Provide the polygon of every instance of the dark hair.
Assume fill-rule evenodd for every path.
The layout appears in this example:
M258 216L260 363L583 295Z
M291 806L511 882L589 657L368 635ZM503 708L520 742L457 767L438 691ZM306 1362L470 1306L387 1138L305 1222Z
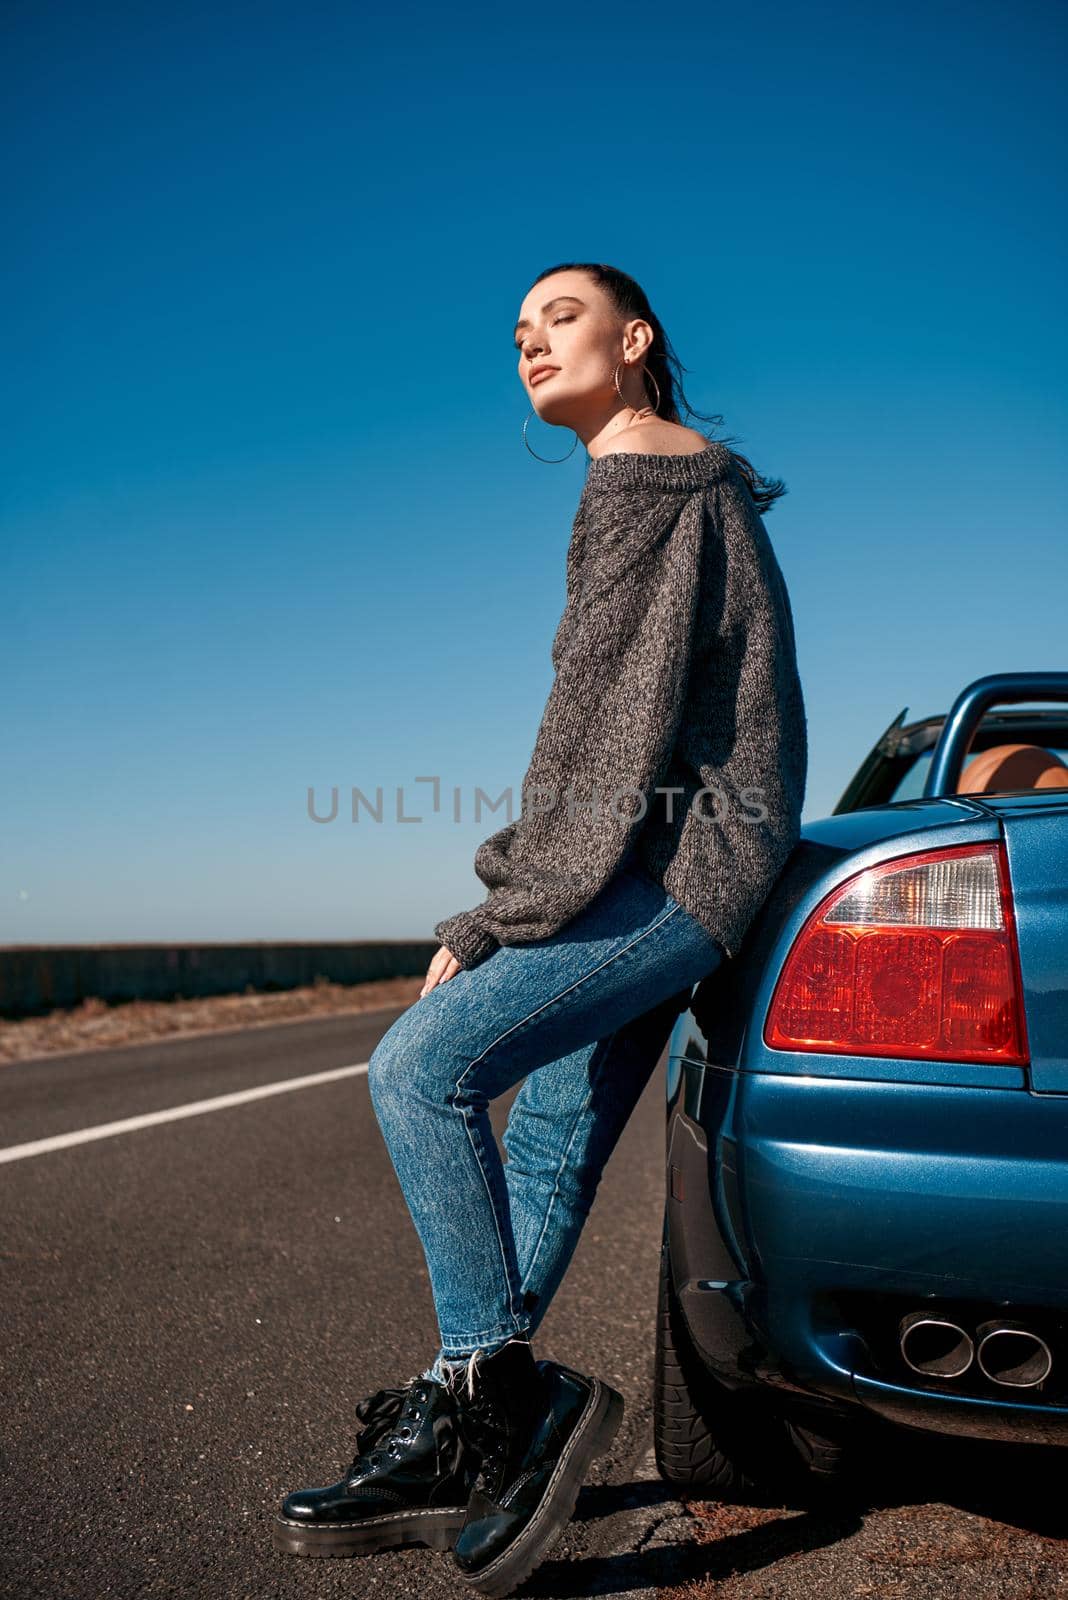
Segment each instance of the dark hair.
M608 295L619 314L625 318L638 317L649 322L655 335L646 358L646 365L659 391L660 399L656 414L665 420L682 423L679 408L680 399L687 416L716 424L723 423L722 415L707 415L693 410L686 399L682 386L681 373L686 370L678 359L644 291L635 279L621 270L603 263L589 262L564 262L543 270L532 282L538 282L559 271L578 270L587 273ZM759 512L765 513L777 498L788 491L781 479L765 479L757 473L745 456L730 448L730 437L716 442L724 444L734 459Z

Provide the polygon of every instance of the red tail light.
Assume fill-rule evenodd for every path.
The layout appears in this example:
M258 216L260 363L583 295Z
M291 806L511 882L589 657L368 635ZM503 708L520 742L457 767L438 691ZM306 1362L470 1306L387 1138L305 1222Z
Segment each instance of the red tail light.
M1022 987L1010 881L1001 842L921 851L868 868L833 890L811 914L794 943L774 991L763 1035L766 1044L778 1049L1023 1065L1028 1060Z

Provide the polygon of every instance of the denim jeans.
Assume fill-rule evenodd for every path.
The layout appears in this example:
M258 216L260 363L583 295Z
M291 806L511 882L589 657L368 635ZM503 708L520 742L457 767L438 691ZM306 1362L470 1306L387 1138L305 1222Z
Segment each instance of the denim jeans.
M460 1358L492 1353L513 1338L533 1335L570 1262L606 1162L654 1069L676 1018L688 1003L694 984L724 960L725 950L669 893L638 866L624 866L581 913L550 938L499 948L479 965L438 984L394 1021L369 1058L368 1083L373 1107L426 1258L441 1340L436 1360L423 1376L450 1377ZM487 1103L526 1079L509 1112L502 1159L488 1115Z

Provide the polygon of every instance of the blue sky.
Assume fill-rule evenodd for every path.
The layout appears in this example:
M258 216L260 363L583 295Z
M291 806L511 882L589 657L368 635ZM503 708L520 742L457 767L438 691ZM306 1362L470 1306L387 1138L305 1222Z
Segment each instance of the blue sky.
M518 792L551 681L550 641L564 601L564 559L586 454L547 466L525 450L511 329L533 277L561 259L611 261L642 281L685 367L689 403L788 491L765 519L791 592L808 717L811 762L804 820L825 814L875 737L904 704L914 716L945 709L963 684L985 672L1067 666L1064 11L1051 5L928 4L581 9L260 4L69 6L15 0L4 7L5 277L0 665L6 722L0 941L432 937L433 922L484 897L471 857L501 817L474 818L474 790ZM384 822L347 820L351 786L385 793ZM559 456L573 437L531 419L536 449ZM309 821L307 787L325 800L342 790L337 822ZM433 813L428 776L441 779L443 810Z

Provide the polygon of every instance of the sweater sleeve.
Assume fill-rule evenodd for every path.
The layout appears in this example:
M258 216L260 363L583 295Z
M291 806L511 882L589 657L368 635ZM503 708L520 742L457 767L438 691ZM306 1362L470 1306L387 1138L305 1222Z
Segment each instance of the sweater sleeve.
M433 932L464 967L475 966L501 946L549 938L587 906L629 856L670 760L686 692L699 585L704 516L703 492L612 493L596 497L588 507L587 552L580 579L575 573L552 651L556 671L524 782L520 817L486 839L475 854L475 871L490 892L481 904L440 921Z

